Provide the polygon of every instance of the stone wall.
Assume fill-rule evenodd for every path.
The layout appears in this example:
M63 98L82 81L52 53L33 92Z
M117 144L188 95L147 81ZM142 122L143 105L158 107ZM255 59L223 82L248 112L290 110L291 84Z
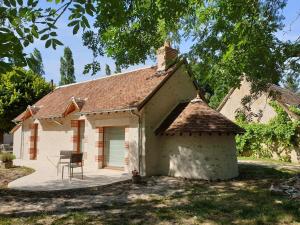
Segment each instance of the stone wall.
M158 167L161 175L165 175L197 179L214 180L219 179L223 180L232 178L238 176L238 170L236 152L234 135L204 134L201 135L197 134L190 135L186 134L181 136L176 135L174 136L160 136L160 147L159 163Z
M234 90L224 105L221 109L220 112L232 121L235 121L236 110L240 108L242 108L241 100L246 96L250 94L251 84L245 80L241 82L241 87ZM257 99L252 102L251 106L251 110L254 114L258 114L261 110L263 114L260 120L261 123L266 123L275 116L276 116L276 113L274 109L269 104L270 99L268 97L266 93L262 93ZM254 117L254 121L258 121L255 119Z

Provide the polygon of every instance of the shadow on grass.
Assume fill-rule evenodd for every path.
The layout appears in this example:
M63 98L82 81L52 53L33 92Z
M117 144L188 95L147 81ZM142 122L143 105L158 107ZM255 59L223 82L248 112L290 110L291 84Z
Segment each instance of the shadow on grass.
M74 213L70 213L59 216L59 212L36 213L18 214L23 217L23 223L34 224L43 219L52 216L52 224L87 224L91 223L102 224L155 224L163 222L189 224L203 222L219 224L228 224L232 223L243 224L288 224L300 222L300 201L291 200L286 196L280 196L272 195L269 191L270 184L293 176L293 172L289 171L282 171L271 168L256 165L240 164L239 167L240 173L239 177L230 181L212 182L184 180L180 186L172 187L174 190L184 189L184 192L176 192L169 196L154 197L154 198L147 200L128 201L128 203L121 204L113 201L113 196L120 188L117 186L107 192L96 190L87 190L82 193L42 193L43 198L53 198L54 201L57 197L74 198L81 194L112 194L112 204L95 206L91 209L84 209L78 210ZM17 194L23 195L23 201L30 201L30 195L32 198L33 193L23 192ZM14 215L10 215L1 218L9 224ZM0 189L0 196L6 195L15 196L12 192L8 191L4 193ZM121 191L125 188L132 188L129 184L122 187ZM151 187L149 187L149 193L151 193ZM41 200L41 197L34 198Z

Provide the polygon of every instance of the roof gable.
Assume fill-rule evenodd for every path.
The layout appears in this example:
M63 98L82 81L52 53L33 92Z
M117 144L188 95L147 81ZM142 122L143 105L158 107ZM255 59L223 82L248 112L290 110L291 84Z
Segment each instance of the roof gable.
M285 109L288 114L295 118L295 117L300 118L297 116L289 110L289 106L294 106L299 107L300 105L300 96L287 89L278 86L274 84L269 84L269 88L263 93L266 93L268 98L272 98L274 100L278 101L283 108ZM224 98L220 104L217 108L217 111L221 111L231 96L237 88L231 88L227 95ZM245 80L240 84L242 85L246 85L246 83L250 83L249 82Z

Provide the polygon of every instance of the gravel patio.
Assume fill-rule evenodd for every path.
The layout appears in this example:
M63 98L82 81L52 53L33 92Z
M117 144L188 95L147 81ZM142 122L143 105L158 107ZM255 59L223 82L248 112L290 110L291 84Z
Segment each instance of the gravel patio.
M8 184L8 188L16 190L33 191L53 191L73 189L78 189L103 186L111 184L116 183L122 182L131 179L129 174L119 170L101 169L96 170L85 167L83 171L84 176L81 180L81 174L80 169L74 170L74 178L70 181L67 173L63 180L60 173L58 174L55 166L50 163L46 161L41 164L40 161L23 161L14 160L14 164L20 166L24 166L29 168L33 168L35 172L29 175L20 178L13 181Z

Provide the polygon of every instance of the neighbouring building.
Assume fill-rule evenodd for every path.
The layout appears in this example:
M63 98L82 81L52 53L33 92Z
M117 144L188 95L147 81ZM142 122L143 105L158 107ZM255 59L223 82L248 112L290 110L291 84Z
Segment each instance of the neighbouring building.
M259 94L247 102L247 108L246 113L253 122L266 123L268 122L277 115L274 109L270 104L271 101L276 101L288 114L292 120L300 119L298 115L291 111L290 108L292 106L299 108L300 104L300 97L296 94L287 89L286 89L273 84L269 86L268 90ZM225 116L232 121L234 121L238 111L244 108L243 99L251 94L251 83L245 79L243 79L239 88L232 88L229 92L225 97L217 109L221 113ZM300 154L299 150L295 148L291 153L291 162L300 162ZM274 159L279 157L274 153Z
M13 143L13 135L8 133L4 133L0 132L0 144L7 144L12 145Z
M14 120L17 124L13 131L14 135L14 153L21 160L51 160L54 166L61 150L72 150L76 152L83 152L85 167L91 167L95 169L108 168L122 169L128 172L136 169L143 175L165 175L212 180L217 179L228 179L238 175L236 151L234 138L235 134L243 132L243 130L218 112L212 109L197 95L198 89L188 69L186 59L179 60L177 51L168 44L158 49L157 66L145 68L84 82L67 85L58 87L25 111Z

